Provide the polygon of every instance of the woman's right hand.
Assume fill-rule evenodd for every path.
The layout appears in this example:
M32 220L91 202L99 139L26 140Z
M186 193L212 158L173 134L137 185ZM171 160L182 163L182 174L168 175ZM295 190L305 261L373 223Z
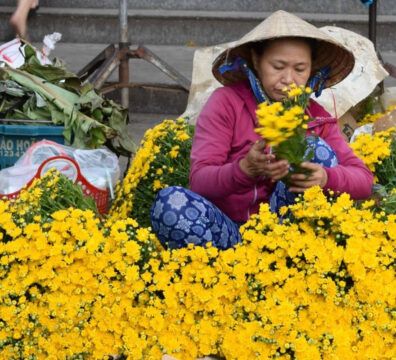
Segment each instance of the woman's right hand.
M240 160L239 165L242 171L246 174L251 177L264 176L269 177L275 181L280 179L284 177L289 171L289 164L287 160L276 160L275 154L269 154L263 153L266 147L266 143L263 139L262 141L255 142L249 151L244 158Z

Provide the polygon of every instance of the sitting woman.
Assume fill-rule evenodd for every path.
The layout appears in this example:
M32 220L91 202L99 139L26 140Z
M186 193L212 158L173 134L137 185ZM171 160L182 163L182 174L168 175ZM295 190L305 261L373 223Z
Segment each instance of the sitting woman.
M203 246L208 242L222 249L226 249L240 242L239 226L248 220L251 215L258 212L260 203L271 203L271 208L276 212L282 204L287 204L291 194L302 192L315 185L319 185L324 191L330 190L349 193L353 199L365 199L371 194L373 176L344 140L335 119L321 106L311 99L305 113L313 120L308 125L308 131L316 135L313 160L301 164L311 172L308 177L304 174L293 174L289 181L290 187L286 190L280 181L290 171L287 160L278 160L255 131L258 125L256 115L257 104L263 101L281 101L285 94L283 89L292 84L310 86L319 94L322 88L331 86L345 78L354 66L354 56L335 40L312 25L289 13L277 11L223 53L215 60L212 70L214 75L224 86L214 91L198 117L191 154L190 190L176 187L162 189L151 209L151 218L154 230L164 247L177 248L186 246L190 243Z

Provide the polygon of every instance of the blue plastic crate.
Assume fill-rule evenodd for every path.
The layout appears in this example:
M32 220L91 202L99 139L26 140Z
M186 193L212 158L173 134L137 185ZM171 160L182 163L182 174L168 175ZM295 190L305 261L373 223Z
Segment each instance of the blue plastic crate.
M28 125L12 125L0 124L0 169L14 165L20 156L33 144L38 141L45 139L53 141L60 144L64 144L64 137L62 133L64 129L64 126Z

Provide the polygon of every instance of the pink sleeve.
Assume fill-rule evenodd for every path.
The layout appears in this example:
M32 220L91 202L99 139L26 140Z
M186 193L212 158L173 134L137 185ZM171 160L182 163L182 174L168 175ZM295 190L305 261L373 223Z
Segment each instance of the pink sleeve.
M190 189L210 200L224 197L236 192L240 189L253 185L257 180L249 177L240 169L239 164L240 157L231 162L228 159L231 151L231 146L234 134L234 127L238 112L242 107L241 100L231 89L223 88L218 88L211 96L205 105L199 116L195 130L191 154Z
M329 189L334 191L345 192L349 193L353 199L357 200L366 198L370 196L373 182L373 175L364 164L362 160L355 155L352 150L346 142L343 137L337 123L330 123L328 126L328 131L324 139L337 154L339 165L332 168L325 168L328 176L328 181L325 189Z

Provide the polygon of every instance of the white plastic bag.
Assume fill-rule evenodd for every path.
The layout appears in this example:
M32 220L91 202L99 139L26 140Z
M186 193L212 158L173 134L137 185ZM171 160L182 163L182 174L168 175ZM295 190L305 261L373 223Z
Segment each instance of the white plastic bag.
M99 188L104 189L108 188L111 193L120 175L120 170L117 156L106 149L86 150L76 149L73 155L78 164L79 164L82 175L93 185Z
M373 133L373 124L365 124L367 125L363 125L355 129L353 134L350 140L351 143L355 141L358 135L363 134L368 134L372 135Z
M21 166L17 167L15 166L7 168L0 170L0 194L12 194L18 191L26 184L36 175L37 171L37 167L33 165L29 166Z
M0 170L0 194L10 194L19 190L35 176L41 164L47 159L52 157L61 155L69 157L76 161L79 166L81 173L89 183L100 189L109 189L111 195L113 198L113 189L120 176L120 169L117 156L110 151L106 149L82 150L59 144L49 140L42 140L30 146L27 150L17 161L12 167Z
M24 64L25 59L22 45L20 39L15 39L11 41L4 44L0 45L0 61L5 63L14 68L18 68Z
M24 64L25 60L24 46L20 39L17 38L4 44L0 45L0 61L5 63L14 68L19 68ZM36 50L38 59L42 65L51 64L51 62L48 58L49 54L55 47L56 42L60 40L62 35L56 32L52 34L46 35L43 40L43 49L40 51ZM2 65L0 62L0 66Z

